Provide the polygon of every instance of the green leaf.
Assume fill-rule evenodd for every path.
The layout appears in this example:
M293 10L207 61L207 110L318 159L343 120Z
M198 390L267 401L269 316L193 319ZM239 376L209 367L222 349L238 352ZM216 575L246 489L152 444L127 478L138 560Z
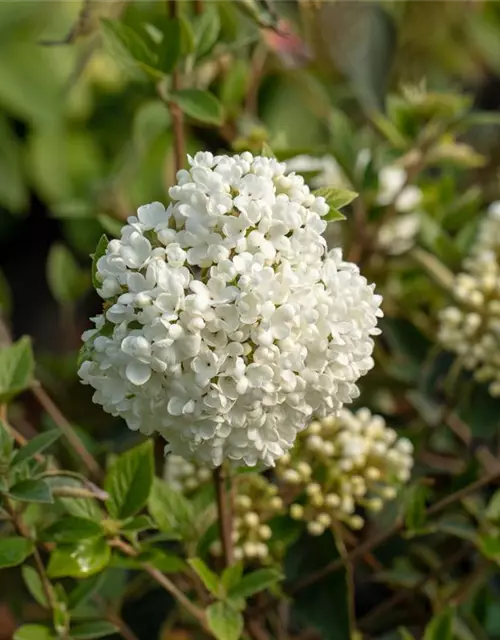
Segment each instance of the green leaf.
M223 109L221 104L218 100L212 93L198 89L185 89L172 93L172 99L180 108L185 114L198 121L203 123L215 125L221 125L223 121Z
M220 583L219 578L206 564L201 558L190 558L188 563L202 581L209 592L216 596L220 596Z
M105 45L112 56L135 76L139 69L147 73L149 67L152 71L156 65L156 61L154 56L147 43L143 40L141 36L130 27L119 21L106 19L101 19L101 29Z
M0 461L5 460L5 461L9 460L11 454L13 449L14 441L6 424L0 419Z
M119 631L119 629L116 625L104 620L100 620L96 621L89 621L75 626L70 629L70 634L73 639L78 640L88 640L102 638L113 634Z
M47 570L49 577L54 578L68 577L83 578L93 575L103 570L109 562L111 555L110 549L106 541L102 538L92 538L94 539L83 540L78 543L71 545L62 545L54 550L51 555Z
M32 567L28 565L23 565L21 570L25 585L36 602L45 608L49 608L49 603L48 603L39 573Z
M317 197L323 197L330 208L336 210L348 205L359 195L357 193L349 190L332 187L318 188L312 193ZM323 219L328 219L328 215Z
M210 630L218 640L239 640L243 631L244 622L241 613L237 612L228 604L224 602L217 602L207 607L206 612L208 625Z
M105 578L105 572L93 576L85 580L80 581L77 585L71 592L68 599L68 605L71 610L76 609L81 604L90 598L90 596L100 588L104 578Z
M99 523L92 520L80 517L68 516L56 521L40 532L40 539L47 542L66 543L76 543L82 540L102 536L103 530Z
M408 530L417 530L424 526L427 518L426 511L426 502L428 497L429 491L428 487L420 484L416 484L408 487L404 490L403 499L405 510L405 516L406 526Z
M151 518L145 515L140 515L129 519L122 523L121 531L126 532L139 532L157 528Z
M150 439L140 445L120 455L111 466L107 474L104 484L104 489L108 492L110 497L106 502L111 516L119 519L123 519L133 516L145 506L153 483L154 473L153 445Z
M186 19L181 15L179 17L181 32L181 48L183 56L187 56L193 52L195 47L195 37L191 22Z
M400 627L398 630L400 637L401 640L415 640L414 637L406 628Z
M493 522L498 522L500 519L500 489L496 490L489 502L486 511L486 515L487 519Z
M478 545L481 552L484 556L492 560L499 561L500 559L500 537L492 535L483 535L478 540Z
M260 569L247 574L228 592L228 597L237 599L241 598L245 599L253 595L266 589L270 586L283 579L283 575L275 569L269 568Z
M123 225L120 221L113 217L106 214L98 214L97 218L103 229L112 236L116 238L120 237Z
M76 302L86 290L89 284L87 273L81 269L70 250L62 244L57 243L51 246L47 261L47 281L51 292L55 300L60 304L70 304Z
M23 391L31 385L34 371L34 361L30 338L25 336L12 345L7 347L4 346L0 351L0 404L8 402L15 396Z
M186 571L187 567L186 563L183 559L171 552L164 549L152 548L139 555L137 558L139 564L146 562L150 564L163 573L177 573Z
M0 538L0 569L16 566L22 563L33 551L34 546L32 541L21 537L14 536L12 537Z
M195 41L196 58L202 57L210 51L217 41L221 28L219 12L215 6L208 4L202 14L196 18L194 25Z
M49 485L44 480L38 479L29 479L17 483L11 487L7 493L8 496L14 500L23 502L42 503L52 503L54 502Z
M155 478L153 482L153 486L149 496L148 505L149 510L159 529L166 534L178 534L182 537L184 537L193 531L194 515L192 506L188 500L180 492L173 489L162 480Z
M107 246L108 246L109 242L107 237L104 233L100 238L100 239L97 245L95 253L92 256L92 281L94 288L99 289L102 284L97 278L97 265L98 261L101 257L105 255Z
M261 151L261 155L264 157L274 158L276 157L274 153L268 143L264 142L262 145Z
M182 53L182 34L179 18L170 18L163 21L161 28L163 35L163 39L159 48L158 58L158 62L157 66L163 73L168 74L172 72L180 58Z
M41 625L27 624L28 625L23 625L16 630L13 637L13 640L53 640L54 638L49 628Z
M222 573L221 582L226 591L229 591L240 582L242 577L243 571L243 562L238 562L226 568Z
M425 629L423 640L453 640L453 632L452 628L453 620L453 610L448 609L434 616Z
M28 460L32 459L35 455L40 453L50 447L61 436L61 432L57 429L52 429L34 437L28 443L18 450L13 459L11 465L14 466L18 466Z

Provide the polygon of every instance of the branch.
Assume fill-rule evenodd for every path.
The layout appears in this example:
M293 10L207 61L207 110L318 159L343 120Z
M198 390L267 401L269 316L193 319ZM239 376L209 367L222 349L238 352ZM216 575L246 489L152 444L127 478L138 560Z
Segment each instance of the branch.
M216 493L218 515L219 519L219 525L220 537L222 545L224 563L226 567L232 565L234 561L232 537L232 515L230 506L228 493L226 490L226 476L223 465L215 469L213 475Z

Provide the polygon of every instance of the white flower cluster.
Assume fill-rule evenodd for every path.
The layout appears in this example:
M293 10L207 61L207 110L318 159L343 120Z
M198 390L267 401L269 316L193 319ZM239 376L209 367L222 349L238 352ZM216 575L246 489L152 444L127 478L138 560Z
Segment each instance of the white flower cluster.
M496 202L491 205L485 218L479 227L477 239L471 250L471 255L464 262L464 271L455 277L453 291L457 304L441 310L438 338L445 348L457 354L465 368L472 371L477 381L489 383L489 391L492 396L500 397L500 203Z
M359 395L356 381L374 365L371 355L381 299L354 265L343 261L339 248L328 252L322 234L327 224L322 218L329 210L325 200L314 196L299 175L285 173L285 166L274 159L244 153L231 157L200 153L189 159L191 167L177 173L178 184L168 190L172 202L166 209L159 203L142 206L122 230L121 239L111 240L97 263L98 292L105 301L103 314L94 319L95 329L84 333L84 361L79 371L82 381L95 388L94 401L111 414L123 417L129 426L146 434L159 433L168 441L171 452L215 468L226 458L246 465L271 465L293 445L297 433L304 428L312 413L324 417Z
M307 522L307 529L311 535L320 535L331 526L334 520L341 521L353 529L360 529L364 523L363 517L356 513L357 508L361 507L368 511L377 512L381 510L385 500L393 499L397 493L397 486L409 480L413 462L413 446L407 438L398 438L394 430L387 427L383 418L372 414L368 409L363 408L354 413L343 409L337 417L329 417L313 422L301 434L293 451L282 458L277 465L277 475L282 484L282 493L293 491L295 498L289 509L292 518Z
M376 204L383 206L387 206L393 203L397 214L383 224L378 231L377 240L379 249L388 255L400 255L413 247L421 225L419 210L422 199L422 192L416 185L406 185L407 179L407 173L403 168L396 165L390 165L381 169L378 176L378 192L376 198ZM317 174L309 181L313 187L326 187L347 188L351 187L334 157L329 154L319 158L305 155L299 155L287 161L287 169L303 172L313 172ZM367 164L370 158L370 149L364 149L358 154L357 165L358 170Z

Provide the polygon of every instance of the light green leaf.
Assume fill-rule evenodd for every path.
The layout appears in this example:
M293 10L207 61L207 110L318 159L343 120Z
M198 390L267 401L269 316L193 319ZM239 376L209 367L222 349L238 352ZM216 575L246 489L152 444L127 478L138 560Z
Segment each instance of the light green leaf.
M12 461L12 466L17 466L28 460L32 459L35 455L40 453L48 448L60 437L61 433L58 429L52 429L36 436L20 449L16 453Z
M0 419L0 461L9 459L13 449L14 441L6 424Z
M157 140L160 135L167 131L171 123L170 115L167 107L161 100L151 100L143 104L136 111L133 123L133 131L132 133L134 146L139 153L145 153L150 149L152 144Z
M20 565L33 551L33 541L20 537L14 536L12 537L0 538L0 569Z
M51 246L47 261L47 280L51 292L55 300L60 304L70 304L75 302L86 290L90 284L88 278L87 272L83 271L78 264L69 249L63 245L57 243Z
M103 530L98 522L85 518L72 516L68 516L56 521L40 532L40 539L47 542L66 543L76 543L81 540L98 537L103 535Z
M179 18L170 18L163 21L161 28L163 35L163 39L159 48L158 58L158 62L157 66L159 70L166 74L171 73L175 67L181 56L182 50L182 33Z
M318 188L312 193L317 197L323 197L330 208L336 210L346 206L352 202L358 195L357 193L346 189L341 189L333 187ZM328 214L323 218L328 220Z
M283 579L283 575L275 569L269 568L261 569L246 574L229 592L227 597L237 599L241 598L246 599L254 594L262 591L279 581Z
M436 615L435 615L425 629L423 640L453 640L453 633L452 629L453 617L453 612L450 608Z
M486 511L486 516L490 521L496 522L500 520L500 488L493 495L488 504Z
M47 570L49 577L54 578L68 577L81 578L85 578L95 574L103 570L108 564L111 557L110 549L106 541L102 538L92 538L94 539L83 540L78 543L71 545L62 545L54 550L51 555Z
M140 515L129 519L122 523L121 531L126 532L139 532L144 531L149 529L153 529L157 528L151 518L145 515Z
M274 158L276 157L274 153L268 143L264 142L262 145L261 154L263 157Z
M228 604L224 602L216 602L208 607L206 611L208 625L210 630L218 640L240 640L244 624L242 615Z
M108 233L112 236L116 238L120 237L123 225L120 221L113 217L106 214L97 214L97 219L106 233Z
M238 562L228 567L223 571L221 579L222 584L226 591L229 591L238 584L241 580L243 572L243 562Z
M0 403L5 403L24 390L29 387L32 381L34 369L34 361L30 338L25 336L12 345L7 347L3 347L0 351Z
M221 27L219 13L215 6L208 4L202 14L196 18L194 25L195 41L196 55L198 59L210 51L217 41Z
M485 535L478 538L478 545L480 550L483 555L492 560L500 561L500 536Z
M140 445L120 455L111 466L105 479L104 488L110 495L107 504L111 517L123 519L133 516L145 506L153 483L154 473L153 445L150 439Z
M179 534L182 538L193 532L194 514L191 503L180 492L173 489L162 480L155 478L148 502L148 508L158 527L161 531L167 534Z
M221 104L218 100L212 93L198 89L185 89L172 93L172 99L180 108L185 114L200 122L215 125L220 125L223 121L223 109Z
M21 570L25 585L36 602L45 608L49 607L41 579L38 572L32 567L28 565L23 565Z
M134 566L139 569L142 564L146 562L162 572L163 573L177 573L186 571L187 567L186 562L181 558L173 553L163 549L153 548L142 553L134 559L136 561Z
M16 630L13 637L13 640L53 640L55 636L53 636L49 628L41 625L27 624L28 625L23 625Z
M216 596L220 596L220 583L219 578L206 564L201 558L190 558L188 563L202 581L209 592Z
M100 239L97 245L95 253L92 256L92 281L94 288L99 289L102 284L97 278L97 265L98 261L101 257L105 255L107 247L109 243L107 236L103 234Z
M120 630L117 626L105 620L99 620L97 621L89 621L75 626L70 629L70 634L73 639L78 640L88 640L102 638L113 634Z
M187 56L193 52L195 47L195 37L191 22L186 19L181 15L179 17L181 32L181 47L183 56Z
M105 46L113 58L119 63L134 77L141 76L141 71L148 73L148 68L153 70L156 65L156 61L154 55L147 44L137 32L127 25L117 20L101 19L101 30Z
M23 502L38 503L53 503L53 497L49 485L44 481L40 479L29 479L17 483L11 487L7 493L8 496L14 500Z

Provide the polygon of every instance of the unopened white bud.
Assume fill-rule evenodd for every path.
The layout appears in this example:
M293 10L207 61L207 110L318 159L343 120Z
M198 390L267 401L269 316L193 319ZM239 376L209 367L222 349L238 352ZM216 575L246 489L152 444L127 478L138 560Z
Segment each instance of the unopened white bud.
M307 529L310 535L315 536L319 536L323 534L325 529L325 527L320 523L316 521L312 521L307 524Z
M304 514L304 509L302 505L297 503L291 504L289 510L291 518L295 520L300 520L303 518Z
M243 519L245 523L248 527L252 529L258 527L260 522L260 519L257 513L253 512L249 512L244 515Z
M272 536L272 531L271 529L268 525L264 524L259 526L258 534L259 532L259 537L263 540L269 540Z

